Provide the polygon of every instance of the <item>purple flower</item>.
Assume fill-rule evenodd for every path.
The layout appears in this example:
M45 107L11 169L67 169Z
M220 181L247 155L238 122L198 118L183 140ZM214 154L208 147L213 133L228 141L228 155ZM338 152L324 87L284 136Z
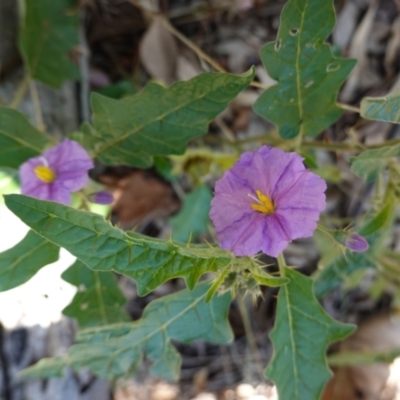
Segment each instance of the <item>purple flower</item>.
M369 249L369 245L366 239L357 233L353 232L351 233L349 233L349 234L345 240L345 244L351 251L358 252L364 252Z
M86 185L88 181L88 171L94 166L92 161L86 151L76 142L66 139L59 144L38 157L32 158L20 166L21 192L26 195L45 200L49 200L69 205L71 200L70 192L78 191Z
M257 151L253 152L245 152L231 169L225 173L215 186L215 196L211 203L210 216L215 226L220 245L223 249L232 251L236 256L253 256L261 250L270 256L277 257L292 240L311 236L316 228L320 213L325 207L325 197L326 183L318 176L305 169L300 156L295 153L287 153L279 149L264 146Z
M100 191L91 195L90 196L90 200L95 203L103 205L107 205L112 203L114 200L114 198L112 194L106 191Z

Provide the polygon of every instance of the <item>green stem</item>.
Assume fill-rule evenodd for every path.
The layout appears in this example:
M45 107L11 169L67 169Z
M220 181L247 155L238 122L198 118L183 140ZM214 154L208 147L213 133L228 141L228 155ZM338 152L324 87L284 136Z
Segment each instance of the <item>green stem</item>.
M9 104L9 108L14 108L14 109L18 107L25 95L27 91L28 85L30 79L27 73L23 78L18 85L17 89L13 98Z
M286 264L283 253L282 253L278 256L277 260L279 268L280 273L283 278L285 275L285 270Z
M255 362L257 366L257 369L259 373L261 378L263 378L263 370L261 357L258 350L256 342L254 337L250 319L248 313L248 311L245 300L247 298L243 295L238 298L239 311L242 318L243 323L247 341Z
M36 84L34 80L30 78L29 81L29 87L33 106L36 124L37 128L41 131L44 132L45 130L45 126L42 113L39 96L37 89Z

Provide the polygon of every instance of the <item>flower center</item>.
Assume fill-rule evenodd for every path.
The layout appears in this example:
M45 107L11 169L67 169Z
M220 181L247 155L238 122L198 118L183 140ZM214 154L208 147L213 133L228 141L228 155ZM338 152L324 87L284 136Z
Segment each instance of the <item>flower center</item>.
M48 167L46 166L38 166L34 168L34 172L38 178L42 181L47 183L51 183L56 179L56 175L54 171Z
M267 196L263 194L260 190L256 190L257 199L254 195L249 194L247 195L256 201L256 203L252 203L251 206L254 210L261 212L267 215L268 215L272 214L275 210L275 206L271 199Z

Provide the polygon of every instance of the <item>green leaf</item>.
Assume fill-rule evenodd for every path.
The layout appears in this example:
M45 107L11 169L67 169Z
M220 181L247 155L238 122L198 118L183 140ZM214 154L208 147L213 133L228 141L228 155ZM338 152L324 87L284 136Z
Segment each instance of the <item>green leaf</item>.
M385 97L364 97L361 102L361 116L366 119L382 121L387 122L400 123L400 108L399 104L400 98L400 89L399 89Z
M81 140L82 144L97 158L104 163L117 165L124 164L145 168L152 166L153 156L176 154L182 154L185 150L188 141L207 132L209 123L250 83L254 75L254 69L241 76L219 73L204 73L188 81L176 83L169 88L165 88L155 83L148 84L139 94L119 100L115 100L93 93L91 99L93 114L93 126L84 125Z
M365 349L364 351L354 351L337 353L332 355L328 357L328 361L329 365L339 367L353 365L366 365L378 363L389 363L393 362L396 358L400 356L400 348L395 348L388 350L382 350L378 351Z
M319 264L319 270L314 277L314 290L317 297L321 298L331 290L346 281L349 275L359 270L371 268L375 268L377 264L377 258L382 250L382 244L391 228L394 215L394 200L389 197L381 209L377 213L375 210L371 211L357 232L369 242L369 249L365 252L360 253L348 251L344 254L339 250L329 251L321 260Z
M144 295L153 290L167 280L176 277L184 278L189 288L193 289L200 277L206 272L215 271L230 264L234 258L231 253L205 245L191 245L190 247L144 236L136 233L125 233L109 224L99 215L75 209L53 202L44 201L21 195L9 195L5 197L6 206L35 231L47 239L69 251L94 271L115 271L135 279L138 286L138 294ZM240 262L246 262L246 258L242 258Z
M153 373L165 379L173 380L177 379L180 371L181 357L170 341L175 340L187 343L199 339L218 344L225 344L230 342L233 338L227 318L231 295L227 293L222 296L216 296L207 304L204 299L209 288L209 283L201 283L192 291L184 290L151 302L144 311L142 319L132 323L118 324L100 328L94 328L82 331L78 337L78 344L71 347L67 359L69 365L78 370L86 366L95 374L106 379L113 379L132 374L137 368L141 361L143 351L154 362L151 369ZM47 371L42 368L35 376L39 375L46 376ZM31 377L36 368L39 369L39 365L30 368Z
M378 176L387 166L390 159L396 157L400 156L400 144L396 144L398 145L387 146L375 149L367 150L361 153L359 156L350 158L352 163L351 168L352 172L364 179L368 182L375 180Z
M43 152L46 146L50 143L50 139L32 126L30 124L26 116L15 110L4 107L0 107L0 166L17 168L28 159L39 155Z
M328 315L317 301L312 290L312 280L293 270L285 267L284 276L290 279L289 283L281 288L279 292L275 324L270 336L274 349L273 357L266 371L266 375L275 382L280 400L304 400L319 399L320 395L325 384L331 375L326 362L325 355L328 345L332 342L343 339L353 331L354 327L337 322Z
M26 282L38 272L41 268L58 260L59 252L59 247L51 243L33 231L29 231L27 235L20 242L10 249L0 253L0 291L5 291L18 286Z
M63 82L69 79L74 80L79 78L79 71L77 67L70 58L70 53L73 47L77 45L79 41L78 28L78 15L71 12L72 6L71 0L24 0L25 7L20 34L19 41L20 48L26 65L32 77L52 87L60 87Z
M64 369L68 366L68 358L65 356L57 356L53 358L46 358L42 359L36 364L19 372L19 375L23 378L39 378L44 377L53 378L62 377Z
M315 293L318 298L321 298L337 286L345 282L350 274L362 269L375 268L374 258L370 256L371 249L363 253L352 252L348 252L344 255L339 252L331 256L322 259L319 265L320 269L315 276Z
M115 99L119 99L128 96L136 94L138 91L135 85L131 82L127 80L122 80L100 89L96 90L96 92L104 96L109 97Z
M198 235L208 232L208 228L210 205L212 198L211 190L206 185L201 185L189 194L185 196L183 206L179 213L170 219L170 223L173 229L172 232L172 239L181 242L188 242L190 238L194 241Z
M63 310L63 314L72 318L76 318L81 329L94 326L98 326L122 322L129 320L128 315L122 310L122 306L126 303L126 299L121 292L115 279L112 272L98 272L90 270L85 264L78 260L62 274L62 278L66 281L77 287L78 291L69 305Z
M289 0L282 12L280 25L276 41L268 44L261 49L261 59L270 76L279 83L265 91L258 99L254 106L255 112L277 125L281 138L290 139L300 134L313 137L332 124L341 116L342 110L336 106L336 97L339 88L354 66L355 60L336 58L332 55L331 47L324 42L331 33L335 23L335 15L332 0Z

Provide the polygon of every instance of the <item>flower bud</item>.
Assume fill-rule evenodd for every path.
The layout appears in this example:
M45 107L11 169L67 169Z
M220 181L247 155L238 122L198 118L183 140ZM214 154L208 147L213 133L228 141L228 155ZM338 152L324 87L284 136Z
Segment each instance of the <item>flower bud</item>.
M95 193L90 196L90 200L95 203L103 205L107 205L112 203L114 200L113 195L110 193L106 191L100 191L96 193Z
M366 239L357 233L353 232L348 234L347 238L345 239L345 243L346 247L355 252L364 252L369 249L369 245Z

